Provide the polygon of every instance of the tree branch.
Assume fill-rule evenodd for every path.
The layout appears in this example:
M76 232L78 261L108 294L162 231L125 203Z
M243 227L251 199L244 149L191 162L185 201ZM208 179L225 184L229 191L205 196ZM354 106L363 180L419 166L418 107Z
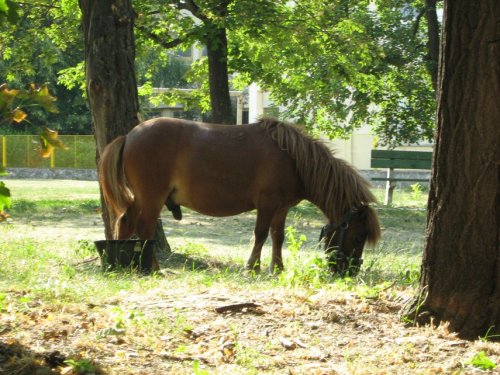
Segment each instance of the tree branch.
M424 15L426 11L426 8L421 8L415 20L415 23L413 27L413 31L412 34L414 38L415 38L419 28L421 19Z
M170 41L166 41L159 36L153 33L152 31L145 27L137 24L135 24L135 27L153 41L161 46L166 49L171 49L176 47L185 42L187 38L178 38Z
M210 22L209 18L203 13L202 14L201 10L197 4L192 0L187 0L185 1L176 1L174 5L180 10L186 10L190 12L196 17L205 23Z
M56 5L39 3L30 3L18 1L17 4L19 5L23 5L29 7L37 7L53 9L60 9L61 7Z

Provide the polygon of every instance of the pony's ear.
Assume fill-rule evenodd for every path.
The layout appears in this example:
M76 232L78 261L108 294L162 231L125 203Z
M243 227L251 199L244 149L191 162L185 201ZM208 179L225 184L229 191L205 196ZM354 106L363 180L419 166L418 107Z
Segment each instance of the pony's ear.
M365 219L365 228L367 235L367 241L370 245L374 246L379 240L381 236L381 231L380 224L377 213L372 207L366 205L362 207L362 214Z

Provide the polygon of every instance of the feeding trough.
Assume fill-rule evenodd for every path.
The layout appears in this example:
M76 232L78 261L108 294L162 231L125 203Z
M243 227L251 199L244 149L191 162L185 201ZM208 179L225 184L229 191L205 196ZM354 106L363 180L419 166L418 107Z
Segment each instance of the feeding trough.
M153 260L155 240L146 240L131 239L127 240L100 240L94 242L101 259L101 264L104 271L110 271L118 269L124 269L137 270L144 273L151 273L153 266Z

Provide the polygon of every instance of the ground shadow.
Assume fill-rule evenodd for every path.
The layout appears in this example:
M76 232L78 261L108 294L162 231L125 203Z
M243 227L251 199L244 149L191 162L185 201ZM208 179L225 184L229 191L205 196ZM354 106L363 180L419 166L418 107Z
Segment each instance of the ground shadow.
M92 373L98 375L102 375L106 372L91 360L79 358L73 358L63 354L58 351L46 352L36 352L16 341L12 342L3 342L0 337L0 374L33 375L60 374L63 368L73 367L75 373L79 373L83 370L89 370L85 373Z
M180 270L190 270L194 271L209 270L216 272L222 270L233 272L240 272L244 268L241 264L229 261L222 261L214 257L206 256L202 258L200 256L171 252L171 253L163 252L158 255L158 260L161 268Z

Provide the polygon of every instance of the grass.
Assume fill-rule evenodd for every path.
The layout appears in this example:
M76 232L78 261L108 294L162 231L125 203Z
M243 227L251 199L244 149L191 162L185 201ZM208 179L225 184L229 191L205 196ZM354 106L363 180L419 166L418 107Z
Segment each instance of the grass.
M425 198L423 194L416 200L415 192L409 189L398 191L395 195L395 201L392 207L379 207L378 211L384 230L383 240L375 249L366 249L364 265L361 273L352 284L375 287L389 280L402 287L415 286L418 280L425 216ZM0 244L1 271L8 275L11 283L15 281L22 287L50 276L53 284L55 273L58 278L74 279L76 284L101 282L112 284L105 290L114 290L112 283L117 280L122 288L128 276L111 277L101 275L98 266L85 268L85 272L79 272L71 264L79 257L87 257L92 254L93 246L91 239L74 240L69 238L63 249L55 252L52 244L34 239L9 240ZM55 181L33 181L11 180L6 182L12 192L13 204L10 213L15 218L14 222L39 220L49 226L66 218L88 216L98 221L96 210L99 206L97 182ZM290 212L287 233L287 248L284 252L286 271L277 277L263 274L250 282L266 288L278 285L322 288L324 284L341 282L327 272L323 254L316 244L317 227L321 225L322 219L315 207L304 201ZM238 244L230 243L231 253L223 251L221 256L211 243L205 243L192 236L194 224L187 228L179 226L171 232L176 254L184 255L184 263L176 266L184 271L192 273L185 277L197 279L195 283L206 285L216 282L229 282L236 285L248 282L247 275L238 270L248 255L250 240L242 242L237 233L231 240L237 239ZM247 237L252 232L253 216L237 224L245 227ZM6 239L13 224L5 224L1 229ZM263 263L269 262L269 255L264 255ZM382 190L374 191L380 198L383 194ZM216 236L217 232L207 229ZM86 294L76 291L75 295ZM216 221L212 227L217 228Z
M12 219L0 227L0 342L14 342L29 353L30 367L47 363L33 347L44 341L44 353L58 351L66 357L55 367L68 373L164 373L195 374L310 373L319 369L334 372L361 373L358 368L373 369L383 368L386 373L412 371L430 374L423 366L428 362L406 361L405 347L415 346L415 353L439 346L403 341L412 334L404 331L397 318L398 302L413 295L418 284L426 214L426 192L409 188L395 192L393 206L377 208L383 228L382 241L373 249L365 250L363 267L356 278L340 279L328 273L323 252L317 247L317 240L323 221L316 208L303 202L290 212L284 253L285 271L278 275L250 275L242 269L250 250L254 217L252 213L225 219L211 219L184 209L184 221L174 222L165 210L162 217L169 241L175 252L162 262L163 273L147 276L124 272L102 273L92 241L102 238L97 184L93 182L8 180L13 195ZM480 348L452 347L461 350L455 362L438 366L460 372L468 366L483 366L477 358L470 364L463 364L464 355L484 352L488 360L496 361L496 353ZM213 312L213 306L254 300L265 309L217 317ZM263 251L264 265L270 261L269 242ZM290 341L292 349L283 349L281 341ZM443 351L443 361L450 361L450 351ZM383 190L374 190L379 199L383 198ZM441 355L436 350L429 358ZM448 337L440 332L436 337Z

